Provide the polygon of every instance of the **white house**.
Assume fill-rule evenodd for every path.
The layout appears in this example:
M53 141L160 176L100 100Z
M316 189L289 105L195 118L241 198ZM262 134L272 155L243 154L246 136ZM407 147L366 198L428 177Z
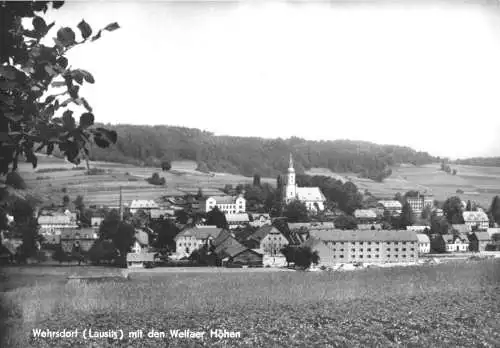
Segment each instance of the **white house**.
M250 219L251 220L249 224L254 227L261 227L265 225L271 225L272 221L270 215L267 213L249 213Z
M280 251L291 242L274 226L267 225L260 228L250 236L247 238L249 245L259 248L255 250L263 255L263 265L276 266L282 266L286 265L286 259Z
M297 200L305 204L308 210L315 211L323 211L325 208L325 204L326 200L324 196L319 187L298 187L298 186L295 180L295 172L293 164L293 159L291 153L290 155L289 166L286 181L284 184L283 195L283 201L287 204L293 201Z
M188 228L182 231L175 237L176 247L176 257L178 258L189 257L193 251L198 249L205 245L212 245L214 240L215 240L223 229L212 226L197 226L192 228Z
M429 237L425 234L417 233L418 243L418 250L420 254L430 253L430 241Z
M378 201L378 205L381 209L383 211L387 211L391 213L393 215L397 215L401 214L402 209L402 205L399 201L395 200L380 200L382 201Z
M246 201L242 194L234 197L232 196L211 196L204 199L200 200L200 208L204 212L208 212L217 207L221 211L228 214L246 213Z
M127 253L127 266L130 268L143 268L147 262L154 263L154 253L148 252L149 244L149 239L148 234L144 231L136 229L135 240L130 253Z
M463 216L465 224L470 226L472 228L471 229L477 226L480 229L478 230L482 230L486 231L489 227L489 220L487 214L483 211L463 211Z
M131 214L135 214L138 210L142 210L149 215L151 211L160 209L159 205L155 202L152 200L133 200L129 206Z
M40 227L39 234L46 236L51 236L60 235L62 231L69 229L74 229L78 228L76 214L66 212L65 214L55 215L43 215L38 217L38 223Z

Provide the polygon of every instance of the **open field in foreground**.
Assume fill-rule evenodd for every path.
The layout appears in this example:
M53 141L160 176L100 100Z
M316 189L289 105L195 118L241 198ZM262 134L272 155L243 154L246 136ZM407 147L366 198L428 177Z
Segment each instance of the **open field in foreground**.
M166 274L136 273L127 281L65 284L65 275L75 271L75 267L49 268L34 275L20 268L6 268L3 272L1 300L2 311L7 314L2 322L3 338L2 347L159 347L397 347L500 347L500 263L497 259L465 263L461 262L419 267L363 270L355 272L170 273ZM240 332L241 338L182 339L178 338L128 338L128 333L137 329L165 331L172 329L199 331L222 329ZM32 329L77 329L81 332L90 326L95 330L124 330L125 337L123 341L102 338L86 341L81 336L72 339L56 338L35 340L31 338Z

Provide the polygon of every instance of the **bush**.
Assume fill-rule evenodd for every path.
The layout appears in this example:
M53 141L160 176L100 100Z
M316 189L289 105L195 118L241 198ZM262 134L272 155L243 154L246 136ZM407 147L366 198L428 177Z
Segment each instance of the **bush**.
M153 173L151 177L145 180L149 183L149 184L161 186L161 185L165 185L166 181L165 178L161 177L160 177L158 173Z
M99 240L94 243L88 252L88 258L92 264L99 264L103 262L109 263L116 260L118 257L118 253L116 249L111 241L103 241Z
M69 255L64 252L60 244L55 248L55 252L52 254L52 258L56 261L61 262L59 263L70 261L70 259Z

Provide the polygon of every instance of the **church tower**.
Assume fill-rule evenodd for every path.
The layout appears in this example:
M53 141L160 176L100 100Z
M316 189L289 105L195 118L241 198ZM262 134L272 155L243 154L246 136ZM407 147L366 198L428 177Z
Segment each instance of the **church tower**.
M292 154L290 152L289 166L287 176L287 180L285 188L285 200L287 203L296 198L297 190L295 179L295 170L294 170Z

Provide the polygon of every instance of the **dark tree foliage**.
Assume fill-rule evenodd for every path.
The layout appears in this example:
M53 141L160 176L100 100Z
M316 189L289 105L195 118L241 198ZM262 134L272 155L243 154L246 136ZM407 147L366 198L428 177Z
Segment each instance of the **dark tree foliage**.
M128 253L134 242L135 230L132 224L120 221L120 217L118 212L116 210L112 210L104 219L100 227L99 232L99 240L108 240L112 242L114 246L119 252L120 256L123 258L125 257L126 253Z
M15 222L19 224L25 223L34 218L34 205L27 200L18 198L13 201L10 205L10 212L13 217Z
M189 219L189 213L184 210L176 210L174 214L178 223L183 224L187 224Z
M473 211L473 207L471 202L472 201L468 200L466 206L465 211Z
M454 196L447 199L444 203L442 208L445 216L447 220L450 224L463 224L464 222L462 211L462 202L460 198L456 196Z
M162 169L162 171L168 171L170 170L172 166L171 167L171 162L169 161L162 161L161 165Z
M489 219L496 223L500 223L500 198L499 196L495 196L492 200L492 202L490 206L489 213L492 219Z
M414 218L412 209L409 203L405 203L402 208L402 210L401 214L399 218L399 228L406 229L407 226L411 226L414 222Z
M154 232L156 236L154 241L153 246L160 249L164 249L175 250L175 241L174 239L179 232L179 228L177 227L175 223L167 219L163 219L165 220L156 221L152 223L151 227Z
M285 204L283 215L287 218L289 222L307 222L310 220L308 215L308 211L306 205L303 203L299 201L295 200L286 205Z
M253 179L253 186L260 186L261 184L261 178L259 174L254 174Z
M161 186L165 185L166 181L164 177L160 177L158 173L154 172L151 177L145 180L149 183L149 184Z
M27 188L27 186L23 178L16 172L11 172L7 174L5 183L13 188L23 190Z
M293 254L295 266L296 266L300 267L304 269L308 269L312 264L318 264L320 259L317 251L312 251L310 247L306 247L302 246L297 248L296 248Z
M450 225L447 220L446 217L442 216L437 216L434 212L431 216L431 233L436 234L447 234L449 230Z
M90 142L94 142L99 147L106 148L117 141L116 131L94 126L94 116L87 100L79 95L80 86L86 83L94 84L94 78L90 72L72 67L65 56L70 49L79 45L99 39L103 31L112 31L119 28L117 23L110 24L92 36L92 28L83 19L77 26L81 39L77 38L75 31L68 27L63 27L58 30L52 47L41 43L55 23L46 23L42 16L49 9L51 2L53 10L63 6L64 1L37 1L9 2L3 0L0 4L1 15L0 29L0 175L17 170L20 155L35 168L37 164L36 152L45 149L46 154L51 154L56 146L71 163L79 164L82 158L88 159ZM76 104L86 110L76 118L73 111L68 109L69 104ZM24 19L31 19L31 27L26 27ZM57 92L49 91L52 88L58 88Z
M291 263L293 263L295 259L295 255L296 247L290 245L286 245L285 247L281 249L281 253L285 256L287 264L287 268L290 264Z
M334 224L337 229L348 230L353 230L357 229L357 223L356 219L352 216L347 216L344 215L337 217L334 222Z
M228 225L225 214L221 211L220 211L218 207L216 207L206 214L206 225L210 225L215 226L218 228L222 228L227 229Z
M64 207L67 207L70 202L70 199L68 195L64 195L63 197L63 201L62 202Z
M116 248L113 243L114 242L103 240L96 240L90 249L87 254L88 259L94 264L99 264L103 262L110 263L118 258L118 252Z
M376 177L379 173L390 174L389 166L404 163L414 162L419 165L435 162L435 158L426 153L417 152L405 147L378 145L370 143L340 140L334 141L303 141L299 143L292 140L251 138L214 135L200 130L179 127L158 126L114 125L109 127L121 134L115 147L108 149L93 149L90 159L135 164L145 164L159 167L164 157L174 160L192 160L198 162L198 170L204 172L223 172L241 174L250 177L257 172L263 177L274 177L287 171L290 151L294 154L295 170L300 173L313 167L328 168L336 172L351 172L360 173L364 170L368 170L370 176ZM361 143L363 148L358 151Z

